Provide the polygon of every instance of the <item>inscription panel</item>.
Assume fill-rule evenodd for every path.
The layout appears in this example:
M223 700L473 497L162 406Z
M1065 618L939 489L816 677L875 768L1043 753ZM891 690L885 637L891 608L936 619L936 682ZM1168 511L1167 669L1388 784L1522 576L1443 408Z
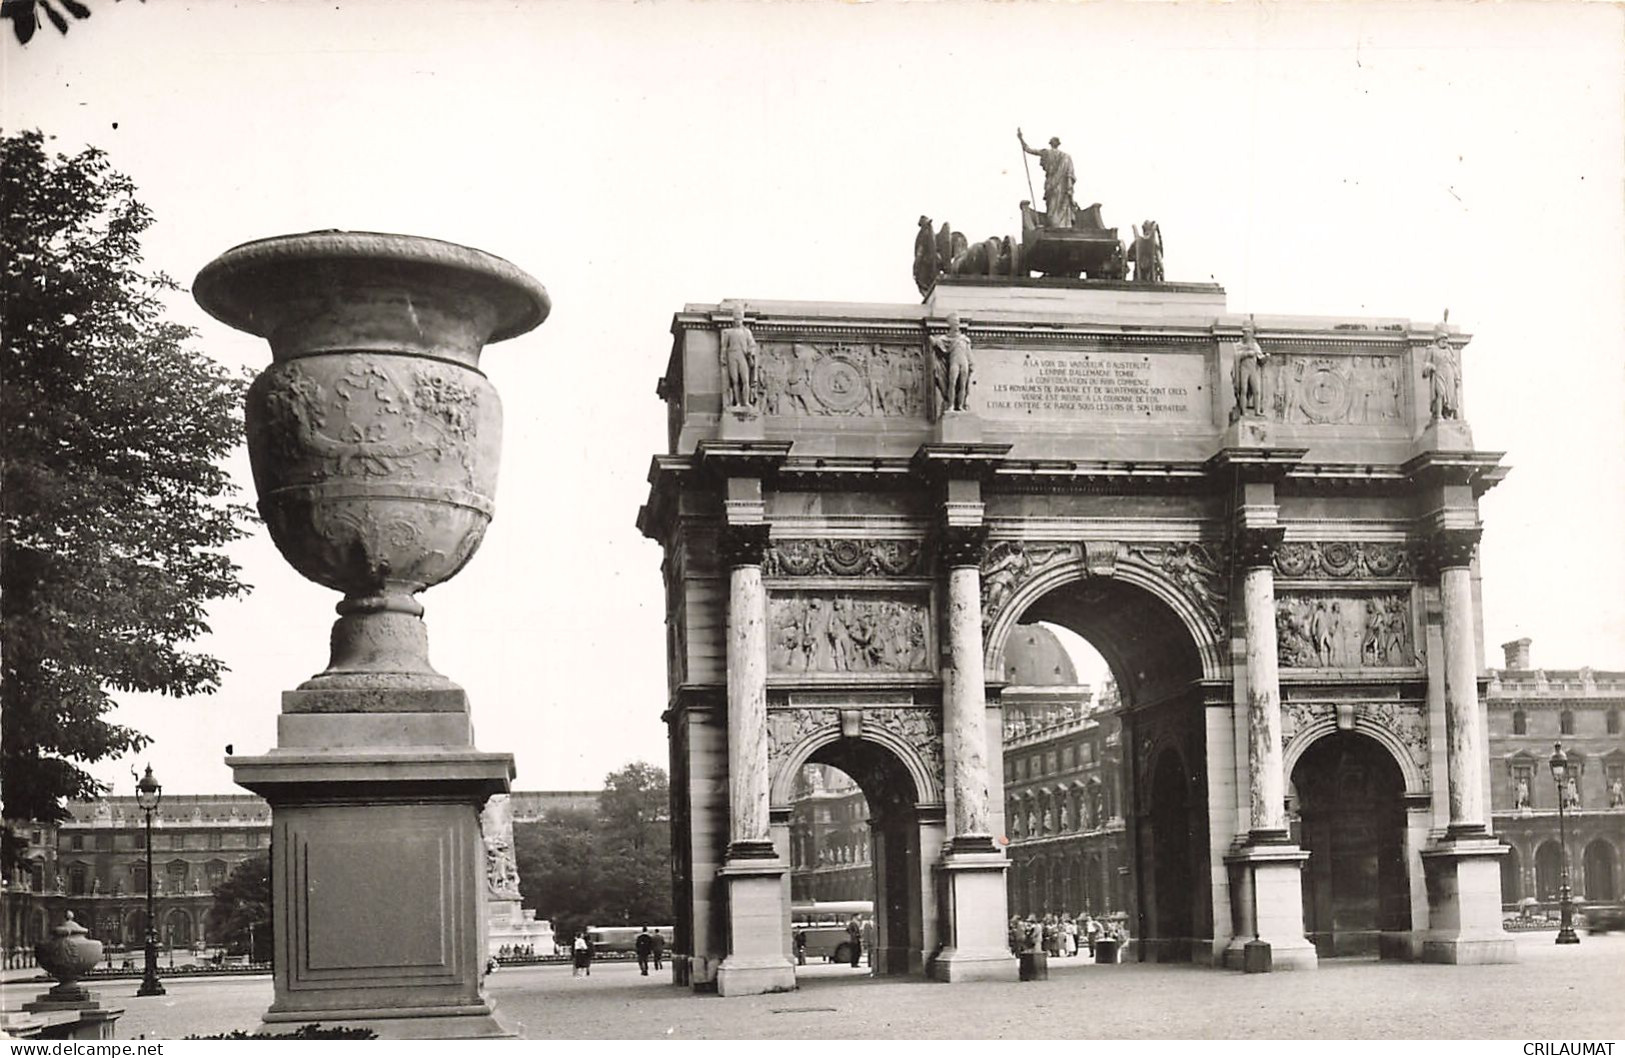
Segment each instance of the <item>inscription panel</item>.
M979 350L975 359L977 377L972 396L973 409L989 420L1008 421L1209 423L1211 416L1206 359L1201 353L1139 353L1060 350L1033 352Z

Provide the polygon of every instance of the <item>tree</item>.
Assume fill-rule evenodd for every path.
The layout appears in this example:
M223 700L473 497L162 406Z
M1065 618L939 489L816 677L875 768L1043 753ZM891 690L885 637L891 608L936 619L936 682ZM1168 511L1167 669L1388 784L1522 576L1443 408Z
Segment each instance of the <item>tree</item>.
M524 903L537 909L539 917L550 918L559 937L571 936L586 925L658 925L672 922L668 780L663 770L639 761L607 775L595 812L568 810L551 813L539 822L515 825L515 849Z
M669 787L665 771L643 762L635 762L607 775L599 800L599 812L602 872L601 900L619 922L631 925L655 923L664 924L671 922Z
M196 332L164 319L161 298L180 289L167 275L141 271L139 238L153 221L128 178L113 170L102 152L91 147L72 157L47 154L42 133L29 131L0 138L0 431L0 709L0 795L6 819L62 820L64 799L97 797L107 789L78 766L141 749L148 737L105 719L115 690L183 695L215 691L224 665L212 656L183 648L208 629L205 604L247 591L223 547L243 535L248 509L228 500L237 491L219 462L240 442L243 381L186 345Z
M213 889L214 902L207 915L207 935L232 953L249 953L254 962L269 962L273 952L272 901L269 856L261 855L238 863L227 878Z

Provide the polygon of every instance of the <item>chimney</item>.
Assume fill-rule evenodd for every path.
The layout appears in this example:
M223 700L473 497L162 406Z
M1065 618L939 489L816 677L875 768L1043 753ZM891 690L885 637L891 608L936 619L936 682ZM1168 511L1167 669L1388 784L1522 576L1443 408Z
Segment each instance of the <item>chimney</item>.
M1530 654L1531 638L1525 637L1501 645L1505 655L1505 667L1509 670L1527 670L1531 668L1530 661Z

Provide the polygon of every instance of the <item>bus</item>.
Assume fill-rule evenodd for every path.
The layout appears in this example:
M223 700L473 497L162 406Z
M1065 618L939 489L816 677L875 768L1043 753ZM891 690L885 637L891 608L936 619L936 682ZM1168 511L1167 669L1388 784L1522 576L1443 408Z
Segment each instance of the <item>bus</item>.
M635 942L644 927L607 927L587 926L584 931L591 946L594 957L635 953ZM658 935L663 939L663 950L669 953L672 949L674 937L674 927L667 925L647 927L649 933Z
M853 914L872 919L874 906L872 901L811 901L793 904L791 911L792 937L797 932L803 933L805 941L805 954L807 958L819 958L838 963L852 963L851 939L845 927Z

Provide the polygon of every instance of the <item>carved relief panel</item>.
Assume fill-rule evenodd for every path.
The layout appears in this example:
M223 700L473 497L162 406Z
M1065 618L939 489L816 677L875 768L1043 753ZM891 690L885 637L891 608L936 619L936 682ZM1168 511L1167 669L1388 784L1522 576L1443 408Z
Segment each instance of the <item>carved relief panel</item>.
M919 592L889 591L799 591L772 594L769 604L769 671L779 674L910 673L932 673L933 660L929 605Z
M1397 542L1290 541L1281 544L1274 557L1274 567L1280 577L1292 579L1410 578L1414 572L1414 564L1407 545Z
M1089 577L1114 577L1121 566L1136 565L1154 570L1188 601L1216 637L1222 636L1227 594L1220 549L1213 545L1195 542L1121 544L1105 540L1077 543L1006 541L991 544L982 565L983 631L992 625L1019 588L1033 577L1057 565L1082 562Z
M890 343L850 343L764 342L760 344L761 407L765 414L794 417L854 416L896 418L927 416L930 372L921 346Z
M767 552L763 566L764 575L792 577L828 576L847 577L880 576L919 576L923 569L921 544L912 540L790 539L774 540Z
M865 729L880 728L911 749L932 784L932 789L913 791L917 801L940 801L944 787L944 748L940 714L935 708L863 705L857 708L860 718L857 737L863 738ZM821 736L834 736L841 728L841 709L830 706L774 706L768 710L769 770L775 779L789 762L790 754L806 740Z
M1380 729L1401 745L1415 768L1426 782L1430 773L1427 724L1421 703L1388 700L1344 703L1287 699L1281 706L1281 736L1283 748L1287 747L1312 727L1336 724L1339 707L1351 710L1352 730L1358 733L1362 727Z
M1402 361L1398 355L1335 355L1274 352L1264 360L1265 416L1275 422L1320 425L1369 425L1398 424L1403 422L1402 397Z
M1335 592L1286 590L1278 593L1276 603L1278 662L1282 668L1344 669L1379 668L1412 668L1419 663L1415 645L1410 592L1394 590Z

